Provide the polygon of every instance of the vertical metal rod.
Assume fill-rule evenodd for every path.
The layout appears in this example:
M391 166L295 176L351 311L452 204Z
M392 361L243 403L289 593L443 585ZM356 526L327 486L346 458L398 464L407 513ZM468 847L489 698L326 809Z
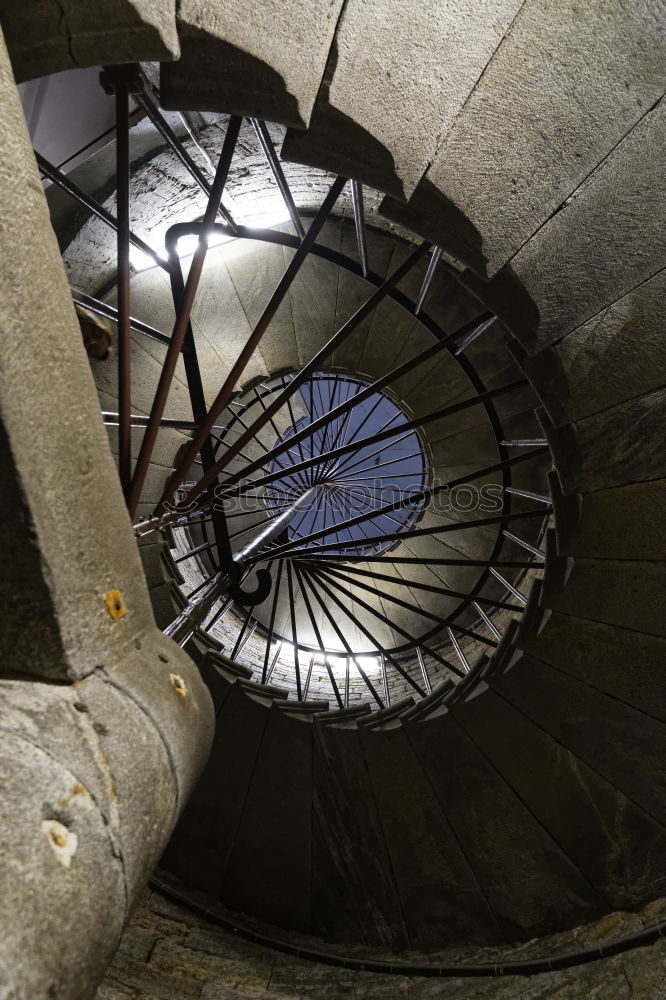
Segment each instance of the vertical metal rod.
M297 692L297 699L302 701L302 691L299 654L295 612L293 583L291 563L287 562L287 579L292 638L295 671Z
M230 655L230 659L234 660L242 648L243 644L243 640L252 614L253 608L250 606L247 611L242 628L239 633L235 644Z
M537 517L543 518L546 514L540 510L530 510L486 518L480 518L464 522L448 523L421 528L411 528L407 531L386 533L382 535L372 536L371 541L379 543L416 537L442 534L452 531L464 530L517 519ZM426 490L411 494L406 500L398 500L379 509L360 514L353 518L338 524L337 528L341 530L388 513L417 503L422 499L428 502L443 492L444 486L438 486L431 490ZM304 551L304 546L332 532L320 530L286 543L279 548L278 554L293 550ZM465 483L487 472L496 471L492 466L464 478ZM336 547L334 543L322 543L317 547L320 551ZM458 480L448 484L449 488L459 485ZM505 460L501 465L510 465L512 460ZM530 452L526 457L533 457L536 452ZM386 465L393 463L380 463Z
M233 115L229 121L215 178L211 190L211 194L204 216L196 250L191 263L180 308L173 330L170 344L167 350L146 429L137 461L130 493L129 509L132 517L138 504L171 385L186 334L192 308L204 265L207 248L207 235L214 221L220 202L238 137L242 119ZM200 444L209 434L210 428L215 421L211 420L197 445L196 452L199 451Z
M359 620L354 619L343 603L330 591L322 580L321 571L317 570L315 576L324 593L353 621L356 626L369 640L379 652L383 652L386 658L409 685L415 689L423 697L425 692L395 658L383 649L379 642L362 624ZM456 668L438 654L387 617L375 609L356 594L353 599L358 605L396 632L404 637L410 645L415 646L420 645L435 659L448 669L458 672ZM348 598L348 593L337 580L327 577L322 578Z
M192 324L188 319L183 344L183 360L193 416L197 426L205 419L207 411L205 395ZM172 268L170 279L175 312L179 314L185 294L185 284L180 260L177 251L177 238L172 230L168 230L165 240L168 258ZM217 559L220 564L229 564L232 554L224 509L214 503L211 509L213 533L217 547ZM211 434L201 444L200 455L203 471L208 469L215 463L215 451ZM218 484L216 479L212 488Z
M289 524L295 513L300 512L301 506L309 502L314 491L310 490L305 493L286 511L272 519L272 523L267 526L250 542L234 555L232 565L224 567L209 581L195 599L190 600L171 623L164 629L164 633L179 642L182 637L191 635L193 630L203 622L219 598L236 582L235 578L238 569L247 573L246 560L269 545ZM279 589L276 585L276 596Z
M345 708L349 706L350 679L350 657L349 654L346 658L345 675L345 691L344 698Z
M216 474L228 465L238 452L258 431L286 402L287 398L294 394L362 322L403 278L428 250L429 244L425 242L418 247L353 315L342 326L326 344L304 365L288 386L246 432L229 448L227 452L188 494L188 500L193 500L208 484ZM173 476L169 487L162 496L158 509L173 495L191 462L185 456ZM292 260L293 264L309 238L311 227ZM209 415L212 423L219 412L214 403ZM256 333L261 327L261 320L246 346L253 344ZM228 379L228 383L233 379L234 386L238 375L235 367ZM242 361L241 371L246 366L243 353L237 365ZM195 448L196 435L190 447ZM225 387L219 395L224 396Z
M233 603L232 599L228 599L223 602L218 610L209 623L204 623L203 627L207 633L216 625L218 621L231 607Z
M248 630L246 635L243 640L236 655L239 655L253 636L257 628L257 624L255 621Z
M160 507L173 496L214 422L230 401L238 382L276 312L285 297L303 262L307 256L346 182L345 178L338 177L331 187L301 244L290 262L212 405L207 418L193 438L190 445L174 473L168 488L161 497ZM270 404L263 414L229 449L227 453L217 464L216 473L220 471L257 432L282 405L282 398L278 405Z
M505 487L505 492L524 498L531 499L542 502L548 505L551 505L551 498L547 496L512 487Z
M303 693L303 701L307 700L308 693L312 675L314 662L316 654L312 653L310 659L306 680Z
M540 558L545 558L546 553L525 541L514 534L504 529L502 531L502 535L534 555Z
M303 596L306 607L325 665L338 707L343 708L343 703L338 686L332 671L328 658L325 653L325 648L308 595L306 585L310 587L315 597L317 597L312 583L302 575L297 564L294 564L294 568L301 592Z
M112 229L117 230L118 220L94 199L72 182L70 178L35 151L35 156L40 172L57 185L75 200L82 204L90 211ZM169 263L135 234L130 232L130 241L135 247L148 256L159 266L169 272Z
M414 315L418 315L421 309L438 265L442 255L442 248L435 247L432 254L414 311Z
M266 648L262 676L262 683L267 683L268 671L268 664L270 648L274 631L275 620L279 593L281 578L283 567L283 560L279 560L278 565L278 569L274 585L274 592L269 623L269 629L266 644Z
M290 439L289 446L284 442L272 449L268 454L267 459L271 459L293 445L297 440L312 437L320 431L320 446L323 439L322 429L329 422L368 399L387 385L401 377L420 365L432 359L449 346L459 337L480 324L490 324L496 318L485 312L481 317L468 324L422 351L341 403L333 411L319 413L315 405L315 418L313 422L299 431ZM250 466L230 475L224 485L231 485L246 477L264 464L261 460L255 460ZM462 408L485 401L477 396L472 400L451 406L448 411L450 415Z
M425 664L421 649L417 645L416 650L426 694L430 694L432 692L432 688Z
M355 180L351 182L351 189L354 217L359 253L359 258L363 277L367 279L368 271L368 263L364 213L363 190L360 182Z
M167 144L183 164L202 190L210 197L211 185L185 148L168 123L147 91L147 89L139 90L134 96L136 101L165 140ZM218 212L236 237L238 232L235 222L224 206L220 205ZM144 88L149 86L144 78Z
M448 627L447 630L450 640L461 663L466 674L469 672L469 664L458 641L450 627Z
M282 649L283 644L282 640L279 640L273 657L267 672L265 682L262 677L262 683L269 683L280 654ZM269 651L270 647L267 647L267 651Z
M391 703L390 691L388 681L386 660L383 652L380 652L379 656L381 668L384 690L386 707L390 707Z
M473 604L473 605L488 628L496 639L500 640L502 635L489 617L476 601Z
M119 79L116 83L115 101L116 121L116 173L117 195L117 269L118 291L118 400L119 415L118 448L119 476L126 502L128 501L132 474L131 461L131 355L129 238L130 234L129 201L130 166L129 159L129 98L128 85Z
M478 327L468 334L468 335L455 350L454 354L457 356L463 353L467 347L477 339L488 327Z
M489 567L489 572L513 594L524 606L528 600L493 567Z
M305 235L305 231L283 171L282 166L275 151L266 123L255 118L249 118L259 140L277 185L297 234L302 240Z
M354 470L354 479L366 471L395 463L396 459L379 464L369 461L386 449L386 445L382 443L379 448L358 458L358 452L380 442L391 441L391 449L404 439L410 437L416 429L491 400L502 395L513 392L528 385L527 379L521 378L494 389L488 390L476 396L457 404L449 405L407 421L402 413L393 414L378 430L365 437L357 439L355 434L345 444L299 463L294 463L291 470L294 474L319 462L330 462L340 459L346 455L350 456L335 467L336 477ZM232 491L236 495L240 495L247 489L267 484L279 476L278 472L249 480ZM248 474L246 469L240 474L232 474L224 484L225 490L238 479ZM404 421L396 427L389 426L398 419ZM369 463L367 468L357 469L363 463ZM402 459L414 456L401 456ZM420 455L420 450L413 454Z
M355 588L364 590L375 597L404 608L418 615L433 621L442 626L447 626L451 620L450 618L443 618L419 606L414 605L397 597L390 593L368 585L355 578L351 583ZM331 568L324 569L318 567L312 570L321 586L325 590L322 578L327 582L335 584L338 580L338 589L343 589L339 583L340 579L349 586L350 581L340 570ZM488 645L494 646L494 643L482 636L460 625L456 625L459 631ZM354 600L361 606L366 606L369 611L378 618L382 617L377 610L373 609L370 605L365 605L356 594ZM408 634L401 630L397 624L389 622L390 627L409 638ZM411 639L414 646L422 645L417 639ZM357 623L358 627L362 629L361 624Z
M398 661L383 649L382 645L378 640L349 610L350 593L336 581L324 576L320 571L308 572L308 579L314 579L328 599L334 603L352 622L355 626L371 643L378 653L383 653L397 671L420 695L425 694L423 690L401 666ZM361 607L407 638L414 646L419 642L355 595L353 600ZM353 655L352 651L326 606L317 595L324 611L349 654ZM361 667L357 663L357 668L367 686L380 707L384 707L374 687ZM327 587L328 582L342 593L345 599L345 604ZM445 666L450 666L446 662L442 661Z
M380 649L378 643L372 639L359 622L354 619L348 610L328 589L319 576L314 576L307 570L305 574L313 593L329 622L345 650L347 657L353 657L354 653L326 603L322 599L313 584L313 580L329 598L333 600L370 640L376 649ZM357 664L358 671L369 691L380 708L384 707L383 703L371 681L363 669ZM349 593L345 591L345 597L349 600Z
M525 439L503 440L499 443L503 446L508 447L540 447L546 445L548 443L546 438L537 438L533 439Z

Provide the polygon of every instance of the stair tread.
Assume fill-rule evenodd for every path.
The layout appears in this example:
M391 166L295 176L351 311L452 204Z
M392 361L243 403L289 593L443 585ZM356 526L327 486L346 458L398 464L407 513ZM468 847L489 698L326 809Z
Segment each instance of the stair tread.
M171 871L185 883L219 896L243 812L248 788L269 711L266 707L246 697L238 683L230 684L229 692L218 713L215 737L210 758L177 826L163 858L163 867Z
M315 728L314 759L314 814L320 826L321 840L313 841L313 930L336 941L348 941L347 911L360 914L364 933L373 944L381 944L395 951L404 950L409 943L390 864L358 733L354 730L341 730L329 725ZM338 911L335 901L341 895L347 906ZM332 857L335 880L330 883Z
M666 856L666 831L634 803L495 691L490 690L472 701L457 703L451 709L452 715L462 724L473 740L538 820L612 908L623 910L637 907L655 890Z
M666 738L666 726L657 720L591 686L563 671L525 655L513 669L492 681L493 686L513 704L536 721L556 739L572 751L660 822L666 823L666 793L663 788L663 763Z
M441 928L446 926L448 941L489 943L500 939L498 927L472 871L439 804L433 797L433 791L422 764L415 755L405 731L403 727L384 732L360 731L360 737L400 899L411 947L428 950L441 946Z
M613 697L625 702L637 709L666 722L666 692L663 681L663 665L666 660L666 640L660 638L554 611L537 639L533 637L526 644L525 651Z
M223 883L222 899L234 908L306 933L311 929L312 748L313 726L280 712L275 707L269 710L259 750L248 786L245 804Z
M605 902L558 847L556 843L477 748L461 725L449 714L444 719L406 725L422 766L428 776L437 799L453 828L486 899L492 907L503 933L509 941L523 940L557 929L560 920L593 919L605 911Z

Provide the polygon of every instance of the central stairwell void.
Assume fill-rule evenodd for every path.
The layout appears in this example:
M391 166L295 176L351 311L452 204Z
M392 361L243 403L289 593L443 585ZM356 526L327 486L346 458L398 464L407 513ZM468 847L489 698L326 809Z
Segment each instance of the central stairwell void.
M194 657L216 703L217 733L210 761L163 857L159 884L182 900L212 899L245 916L346 947L425 952L449 944L491 945L528 940L655 897L647 856L663 848L663 821L631 767L638 709L580 675L563 615L550 647L539 638L572 569L571 546L581 510L577 495L563 495L554 462L567 428L555 433L523 368L524 354L456 259L378 215L379 196L359 183L307 167L295 196L274 147L275 126L221 115L184 148L146 85L140 100L167 145L132 168L133 212L145 220L140 238L129 228L129 187L118 184L117 219L41 158L43 173L94 212L75 237L76 250L86 247L86 272L72 252L67 259L77 302L117 324L117 358L94 365L94 374L159 626ZM193 189L175 218L150 218L156 178L170 157L191 175ZM265 193L248 168L263 156L283 208L274 225L248 211L237 176L236 201L223 195L236 169L260 201ZM117 228L117 277L100 288L87 277L112 229ZM639 727L647 749L660 722L646 714ZM130 168L127 143L118 142L118 178ZM217 166L200 166L216 140ZM133 266L129 246L141 249L140 267Z

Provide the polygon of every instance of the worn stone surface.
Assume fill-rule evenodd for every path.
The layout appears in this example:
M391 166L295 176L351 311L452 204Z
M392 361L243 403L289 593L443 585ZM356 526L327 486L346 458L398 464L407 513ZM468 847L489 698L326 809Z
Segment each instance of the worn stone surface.
M549 606L568 614L659 636L666 636L666 622L664 621L661 600L665 580L666 564L658 561L645 561L579 558L575 560L574 569L563 592L550 602Z
M575 541L577 557L590 558L644 560L664 560L666 556L666 538L663 522L663 512L666 499L666 482L663 478L650 481L625 485L586 494L584 498L581 524Z
M247 788L250 782L266 722L268 711L267 706L247 696L238 685L233 685L220 711L218 726L209 762L186 810L176 829L163 858L163 865L188 884L217 896L220 890L243 811Z
M662 479L666 471L662 434L666 401L666 389L661 389L619 405L579 421L575 424L579 459L578 469L565 469L560 471L565 489L576 489L588 493L633 483Z
M118 943L126 909L126 888L122 864L106 817L75 772L24 736L3 732L0 741L0 778L3 790L0 807L3 842L0 869L5 926L0 944L0 985L3 997L24 1000L58 995L70 998L91 997ZM56 846L66 840L70 854Z
M311 928L311 894L312 741L313 724L288 717L274 704L270 710L246 799L236 840L231 852L222 890L222 897L236 908L305 932ZM271 847L266 844L266 831L270 831Z
M559 369L556 391L557 423L576 421L659 388L663 383L666 370L666 342L662 309L666 287L666 269L662 271L616 301L566 337L554 347Z
M486 893L481 890L467 851L463 848L441 803L432 800L433 790L429 776L411 745L403 727L387 732L361 731L361 744L367 764L369 777L369 792L377 803L385 842L403 913L410 947L419 950L432 950L441 943L441 927L447 926L447 938L450 943L493 943L504 940ZM401 802L401 809L394 809L396 799Z
M541 825L513 788L478 749L458 722L448 715L443 718L406 723L409 736L439 804L450 823L490 907L499 930L495 940L513 942L524 941L586 918L590 920L604 911L603 901L573 864L549 830ZM441 762L456 760L456 767L444 767Z
M289 133L283 149L284 156L350 176L397 196L409 197L435 152L439 137L445 136L521 5L519 0L505 0L489 5L469 0L455 0L444 5L434 0L415 5L406 0L388 6L381 0L350 0L344 7L324 79L307 133ZM373 84L359 87L359 77Z
M313 846L312 897L316 932L326 940L382 945L398 952L409 945L393 873L387 878L389 868L387 850L374 797L369 794L368 774L361 750L360 737L357 732L341 731L333 727L315 726L313 768Z
M661 779L666 726L654 718L635 709L555 667L551 667L531 657L525 656L507 673L492 680L491 684L514 705L533 719L552 736L588 764L658 822L663 824L666 813L666 797ZM660 868L657 878L664 874Z
M454 707L451 712L462 724L476 745L573 863L582 877L596 890L601 914L608 904L614 908L634 908L652 897L666 858L666 831L646 813L537 725L494 692L490 692Z
M426 176L427 183L413 197L415 212L433 187L442 197L430 199L431 225L451 230L465 243L476 230L481 238L473 249L482 258L486 274L491 277L524 245L608 154L664 92L662 10L659 0L642 0L628 5L621 0L606 0L601 4L526 1L450 129L444 132ZM447 4L442 18L446 21L452 16Z
M103 647L110 659L122 658L128 643L151 623L150 605L121 492L98 411L98 403L47 210L21 110L7 64L3 61L0 78L4 124L0 183L6 208L2 233L3 259L12 261L0 278L0 292L4 313L0 391L5 440L15 472L17 487L12 486L12 475L3 477L3 487L22 495L18 506L15 493L3 518L2 547L11 553L18 544L24 547L22 584L28 599L23 602L12 574L2 574L2 586L15 610L14 627L2 648L3 670L81 676L93 670ZM115 622L105 608L104 595L112 589L122 590L129 614ZM34 330L40 329L40 363L35 363ZM45 419L59 427L58 436L43 434ZM44 625L50 607L52 626ZM76 410L69 405L73 395L77 398Z
M540 635L529 642L526 651L591 685L651 715L666 721L666 694L663 681L663 665L666 654L666 641L661 638L603 623L554 611Z
M385 975L340 968L273 951L230 934L190 911L155 895L142 901L122 939L117 956L97 994L95 1000L173 1000L178 997L206 1000L245 1000L264 997L279 1000L343 1000L433 1000L447 997L457 1000L665 1000L664 942L573 968L528 977L472 978L467 977L431 978L395 974ZM450 948L429 958L446 963L489 962L558 954L612 941L654 923L661 911L648 907L640 914L616 913L567 934L531 942L518 948ZM288 934L288 943L322 948L321 942ZM426 961L426 956L416 953L402 953L401 960ZM390 956L375 949L371 956L385 960ZM351 954L362 957L368 953L352 948Z
M169 60L179 57L180 48L176 27L176 0L99 0L92 6L78 0L40 0L27 6L15 0L4 0L0 6L0 17L16 78L20 82L66 69L145 60Z
M185 0L179 4L177 22L182 54L177 64L163 66L161 76L161 93L165 107L243 114L298 127L307 126L333 37L342 0L327 0L324 4L310 0L295 7L273 0L249 6L242 0L213 4L200 0Z
M664 253L664 229L659 209L664 159L664 123L666 104L663 100L648 112L572 195L559 212L552 216L512 260L512 269L534 300L540 312L540 326L534 336L520 335L521 341L531 354L575 329L662 268Z

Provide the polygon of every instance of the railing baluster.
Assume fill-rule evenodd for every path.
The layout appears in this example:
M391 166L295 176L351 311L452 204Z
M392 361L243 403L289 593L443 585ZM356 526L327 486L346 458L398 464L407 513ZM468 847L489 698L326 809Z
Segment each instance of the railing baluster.
M461 663L466 674L469 672L469 664L459 643L451 628L449 626L447 630L450 640Z
M241 119L234 115L229 120L217 171L204 217L197 247L191 263L179 311L165 357L147 427L137 461L131 488L129 507L131 516L136 511L147 472L160 421L163 415L172 380L184 341L195 296L203 269L207 248L207 235L217 212L240 130ZM215 420L211 420L198 442L193 459L208 435Z

